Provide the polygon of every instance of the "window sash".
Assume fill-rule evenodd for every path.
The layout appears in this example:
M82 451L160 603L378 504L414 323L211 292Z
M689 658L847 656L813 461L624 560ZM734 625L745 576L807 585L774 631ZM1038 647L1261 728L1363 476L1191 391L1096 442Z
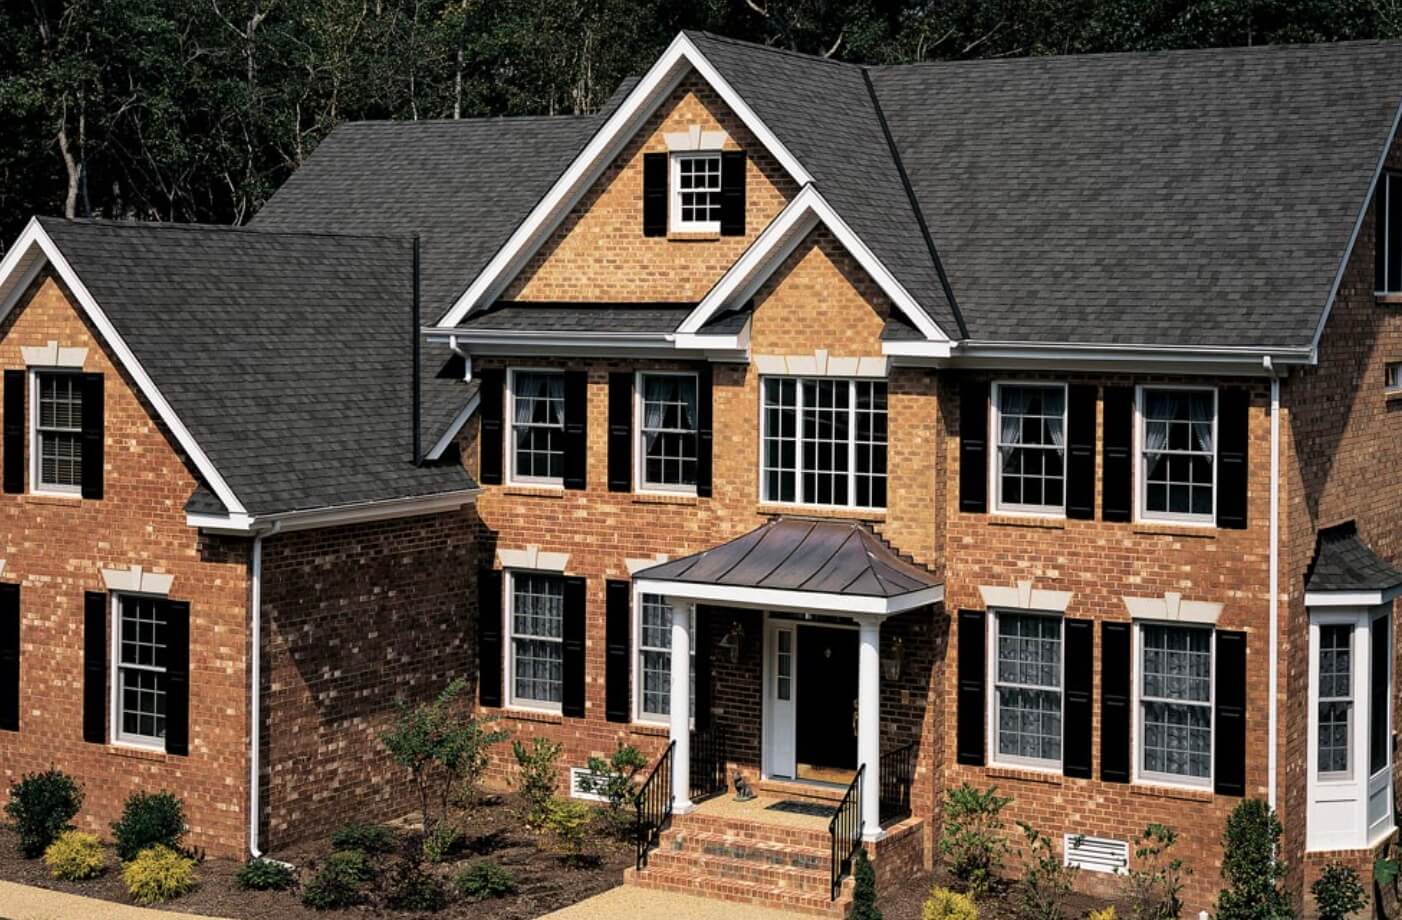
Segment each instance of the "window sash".
M564 406L563 374L556 371L513 370L511 374L511 403L508 419L511 435L511 477L513 482L563 484L565 410ZM536 382L541 384L539 393L534 392ZM533 392L526 395L527 387Z
M1318 627L1317 671L1316 750L1317 773L1322 777L1341 778L1352 773L1354 694L1353 668L1355 661L1353 650L1354 625L1350 623L1325 623Z
M78 374L61 372L35 372L34 377L34 425L35 481L39 489L66 492L80 492L82 481L82 397L81 382Z
M1391 614L1384 614L1371 619L1369 638L1370 643L1369 712L1369 776L1374 775L1390 766L1391 760L1391 715L1390 711L1391 689Z
M764 502L882 510L887 504L889 396L886 380L768 376L761 379L761 492Z
M510 608L511 701L513 705L559 708L563 697L563 579L558 576L535 573L512 573L511 578Z
M1385 368L1385 389L1391 391L1402 391L1402 362L1388 363Z
M1402 293L1402 242L1396 238L1402 226L1402 221L1397 212L1402 209L1402 180L1397 173L1385 171L1381 175L1378 183L1375 233L1375 245L1379 251L1377 261L1379 272L1376 282L1377 294L1393 294Z
M692 374L640 373L637 390L639 403L638 437L639 481L641 488L668 491L695 491L699 433L699 408L697 404L697 377ZM676 380L679 386L675 399L648 400L648 383L660 379ZM654 425L648 419L655 416L651 406L663 406ZM687 400L686 388L690 388L691 399ZM688 414L692 417L690 427L686 423Z
M993 717L995 761L1060 768L1062 761L1062 733L1064 716L1063 675L1064 636L1062 618L1041 614L999 613L995 616Z
M1187 387L1140 387L1137 424L1138 454L1137 480L1139 512L1141 519L1212 523L1216 521L1217 494L1217 453L1220 442L1218 430L1218 396L1215 388ZM1182 399L1188 413L1187 418L1150 416L1151 399L1166 397ZM1205 396L1210 400L1207 419L1194 419L1193 402ZM1186 442L1180 437L1186 430Z
M148 596L118 595L113 599L116 610L116 629L114 638L116 675L114 691L117 741L151 745L163 743L166 731L167 675L165 627L156 610L157 600Z
M993 405L995 409L994 432L996 450L992 451L998 509L1004 511L1065 514L1067 397L1065 384L1019 383L995 384ZM1040 397L1040 411L1032 412L1027 408L1030 394ZM1006 430L1012 419L1021 419L1015 440ZM1037 440L1029 441L1026 436L1029 422L1035 425ZM1041 501L1027 501L1029 490L1034 484ZM1012 412L1007 404L1015 394L1022 405ZM1048 402L1054 410L1056 401L1060 402L1060 411L1048 411ZM1056 500L1047 502L1048 495L1054 496ZM1055 442L1059 432L1061 443Z
M672 229L679 231L706 232L719 232L721 211L721 156L719 152L694 154L673 154L671 163Z
M637 624L638 674L636 697L638 720L667 722L670 718L671 657L671 627L674 610L660 595L643 594L640 599ZM695 718L695 652L696 644L694 616L688 624L690 658L692 665L689 672L690 684L689 717Z
M1138 763L1141 777L1172 782L1206 786L1211 784L1215 725L1213 718L1215 640L1211 629L1153 624L1142 624L1139 633ZM1174 670L1175 655L1182 668ZM1205 637L1206 649L1199 644Z

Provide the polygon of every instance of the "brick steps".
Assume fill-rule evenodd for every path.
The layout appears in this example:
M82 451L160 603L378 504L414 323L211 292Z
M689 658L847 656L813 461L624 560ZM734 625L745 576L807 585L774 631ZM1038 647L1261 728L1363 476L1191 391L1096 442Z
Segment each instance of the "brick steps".
M817 893L778 889L762 882L711 878L697 875L689 871L663 870L650 866L641 872L629 869L625 873L625 882L645 889L662 890L737 903L756 905L811 915L840 918L845 917L851 902L852 879L845 879L842 892L837 901L832 901L827 890Z
M826 830L786 826L726 817L720 817L696 813L675 818L668 834L684 831L714 835L738 840L817 850L826 855L830 851L831 838Z
M772 845L741 843L712 835L681 834L652 853L649 858L648 870L688 872L708 878L761 883L777 889L818 894L828 893L830 884L830 859L827 854Z

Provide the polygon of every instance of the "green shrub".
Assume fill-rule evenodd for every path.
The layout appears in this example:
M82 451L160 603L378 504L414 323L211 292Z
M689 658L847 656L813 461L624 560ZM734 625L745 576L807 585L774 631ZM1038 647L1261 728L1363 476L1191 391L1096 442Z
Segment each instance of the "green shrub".
M333 851L326 859L326 866L331 868L336 872L358 883L368 882L375 876L375 870L364 851L350 849Z
M924 903L922 909L922 920L978 920L978 911L973 899L965 894L955 892L943 887L936 886L931 889L930 896Z
M432 875L425 873L417 860L404 860L400 865L389 887L387 901L389 907L394 910L436 912L444 908L448 902L447 892L442 882Z
M123 861L131 860L147 848L158 845L178 851L186 829L182 803L179 798L168 792L149 793L137 792L127 798L120 818L111 825L117 856Z
M63 833L44 851L43 860L53 878L70 881L85 880L99 875L105 867L106 858L98 837L94 834L71 830Z
M1237 805L1228 818L1223 837L1224 850L1222 877L1227 886L1219 892L1215 916L1220 920L1290 920L1294 915L1288 898L1280 885L1287 868L1279 857L1279 844L1282 833L1281 823L1269 805L1262 800L1248 799Z
M945 791L944 820L940 845L941 852L950 860L950 871L954 878L961 882L976 900L987 895L997 881L1008 848L1002 833L1001 812L1013 799L997 796L995 787L980 791L966 782L957 788Z
M1170 827L1152 822L1136 840L1135 861L1125 877L1132 920L1177 920L1182 910L1181 894L1184 876L1189 873L1180 859L1167 855L1176 841L1176 834Z
M611 830L620 835L631 834L637 819L635 805L638 790L637 775L647 764L646 758L632 745L619 746L608 760L598 757L590 757L587 762L587 772L580 776L579 784L582 791L603 797L607 803L604 814Z
M171 848L158 844L142 850L122 868L122 879L132 900L137 904L150 905L172 900L192 890L196 885L195 861Z
M1066 903L1072 890L1077 869L1068 866L1056 855L1050 839L1024 822L1018 822L1023 832L1026 847L1021 853L1025 867L1019 886L1019 896L1016 911L1019 920L1067 920Z
M537 736L529 747L518 740L512 742L513 752L518 768L512 781L526 805L525 819L528 826L539 827L544 823L551 803L555 797L558 781L556 763L563 749L563 745Z
M1321 920L1344 920L1351 915L1364 909L1366 905L1366 892L1355 869L1342 864L1335 863L1326 866L1321 875L1310 888Z
M5 807L5 813L14 823L19 840L19 850L27 858L38 858L57 839L80 809L84 798L82 790L72 778L57 769L51 768L41 773L27 774L9 787L9 800Z
M326 859L315 876L302 887L302 903L307 907L318 910L341 909L360 904L365 900L361 886L373 877L373 871L365 854L358 850L342 850L334 852Z
M462 833L448 822L439 822L422 840L422 857L433 863L443 863L461 848L465 841Z
M357 850L369 854L383 854L391 852L396 848L397 839L392 829L384 825L363 823L352 823L344 826L334 832L331 838L332 847L336 850Z
M472 863L456 877L454 884L460 894L471 902L506 896L517 891L517 882L513 873L488 859Z
M238 887L245 890L285 890L295 885L295 877L291 868L283 863L263 858L255 858L245 863L236 874L235 880Z
M581 802L565 799L554 799L546 806L543 826L554 842L555 848L570 861L578 862L583 858L586 846L588 825L594 816L594 810Z
M876 906L876 880L875 871L864 848L858 848L855 859L853 901L847 920L882 920L882 913Z

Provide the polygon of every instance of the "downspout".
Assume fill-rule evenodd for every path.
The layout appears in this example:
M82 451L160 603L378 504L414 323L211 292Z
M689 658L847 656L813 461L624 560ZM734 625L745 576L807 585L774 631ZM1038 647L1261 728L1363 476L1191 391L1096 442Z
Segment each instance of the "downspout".
M422 463L423 457L421 438L421 380L420 275L420 237L416 234L412 241L412 301L411 360L412 364L411 385L411 426L412 463L417 466Z
M251 554L250 600L251 636L250 742L249 809L249 851L251 858L259 859L262 855L259 843L260 812L261 708L261 641L262 545L264 537L276 534L280 528L280 522L275 521L264 531L254 536Z
M1277 804L1278 688L1279 658L1279 441L1280 378L1267 355L1262 361L1270 376L1270 505L1269 528L1269 658L1268 721L1268 804L1273 811Z

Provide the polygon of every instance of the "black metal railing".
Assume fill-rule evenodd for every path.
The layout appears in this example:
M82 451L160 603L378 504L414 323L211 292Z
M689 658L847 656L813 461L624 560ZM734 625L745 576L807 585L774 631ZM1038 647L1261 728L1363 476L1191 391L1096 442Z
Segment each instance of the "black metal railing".
M705 731L693 731L690 738L690 799L697 801L727 791L728 787L726 771L726 753L723 736L714 727Z
M658 760L653 769L638 791L636 799L636 869L646 868L648 851L656 845L661 834L671 820L673 806L672 783L672 765L676 741L672 741Z
M881 755L878 770L880 814L879 819L882 823L902 820L911 816L911 792L914 780L916 743L912 742Z
M861 802L861 788L866 768L864 764L859 766L855 776L845 793L829 825L831 841L831 899L836 902L840 894L842 882L851 872L853 859L862 839Z

